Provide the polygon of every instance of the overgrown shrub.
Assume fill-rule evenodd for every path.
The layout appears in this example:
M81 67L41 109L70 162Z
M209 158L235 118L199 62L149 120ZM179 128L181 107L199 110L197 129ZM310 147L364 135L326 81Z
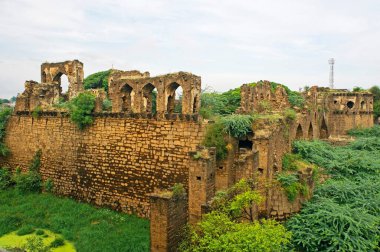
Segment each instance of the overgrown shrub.
M92 113L95 107L95 97L93 94L89 93L80 93L79 95L71 100L68 105L70 116L71 121L75 123L81 130L90 125L93 123L93 117Z
M299 214L289 219L286 224L288 230L293 233L292 243L296 251L375 251L379 244L380 230L380 159L379 152L380 148L378 131L378 127L370 129L354 130L350 133L359 137L356 141L346 146L334 147L326 143L318 141L309 142L301 141L294 143L294 150L307 160L324 168L333 177L317 187L312 200L306 204Z
M8 120L12 113L12 109L10 108L4 107L0 107L0 156L6 156L9 154L9 150L7 146L5 145L4 140L6 132L6 127Z
M65 245L65 243L64 239L60 238L55 238L50 245L51 248L57 248Z
M253 117L249 115L236 114L232 114L221 118L221 122L223 125L223 132L227 134L236 138L244 137L245 136L250 132L252 132L252 127Z
M299 154L287 153L283 155L282 162L282 167L284 171L296 171L300 168L299 167L297 163L301 158L301 157Z
M42 180L41 177L38 172L28 171L30 172L15 175L14 179L16 184L15 187L20 193L39 192L41 191L42 184Z
M26 226L22 226L16 233L18 236L22 236L33 233L35 231L34 227L29 225L24 225Z
M54 183L52 179L48 178L44 183L44 190L49 193L53 192L54 187Z
M44 245L43 241L44 240L40 237L33 236L29 238L28 237L27 242L23 247L24 250L30 252L47 252L51 251L49 247Z
M206 132L205 137L202 142L203 145L207 147L216 147L216 156L217 160L223 160L227 155L227 150L226 145L227 147L227 143L225 140L223 133L224 126L223 125L220 121L216 121L215 123L208 125Z
M289 174L282 172L284 173L281 173L277 174L277 181L279 181L286 194L289 201L292 202L296 199L297 195L303 190L304 193L306 189L305 189L303 185L299 182L299 179L297 175L293 174Z
M284 112L285 119L289 121L291 121L295 120L297 115L296 112L292 109L286 109Z
M109 100L108 98L104 100L102 104L102 109L106 111L110 111L112 108L112 104L111 100Z
M12 178L9 169L5 168L0 168L0 190L2 190L6 189L11 186L12 182Z
M41 106L39 106L35 107L32 111L32 113L31 113L33 118L35 119L39 118L42 112L42 110Z

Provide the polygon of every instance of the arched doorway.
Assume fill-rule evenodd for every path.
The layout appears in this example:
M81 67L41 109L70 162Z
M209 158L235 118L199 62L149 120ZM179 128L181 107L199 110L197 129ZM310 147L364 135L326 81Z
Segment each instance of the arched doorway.
M325 121L325 117L324 119L323 117L320 131L320 138L323 139L327 139L329 136L327 125Z
M297 128L296 135L296 139L299 140L303 138L303 133L301 125L299 124Z
M151 113L155 114L157 110L157 90L155 86L153 84L149 83L145 85L142 90L142 112Z
M120 88L121 96L121 111L125 112L129 111L128 112L132 111L132 109L134 101L134 93L133 89L130 85L126 84L122 86L121 90Z
M171 83L167 88L166 92L167 98L167 102L166 104L168 113L182 113L182 100L183 90L181 86L178 83L174 82L175 83Z
M53 82L56 83L60 84L62 94L66 94L68 92L70 83L69 85L68 77L62 73L60 72L53 78ZM62 78L63 74L65 77Z
M308 133L308 139L311 140L313 139L313 127L311 121L309 126Z

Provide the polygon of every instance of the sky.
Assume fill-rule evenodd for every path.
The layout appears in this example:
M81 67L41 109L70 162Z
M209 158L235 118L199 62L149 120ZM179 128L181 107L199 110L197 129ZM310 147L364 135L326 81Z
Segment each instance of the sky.
M380 21L380 0L238 0L232 1L194 0L151 0L64 0L0 0L0 97L7 98L23 92L25 79L40 81L40 65L44 62L58 62L77 59L84 63L85 76L98 71L111 69L150 71L151 76L180 71L191 72L202 77L202 87L220 91L225 91L243 84L263 80L268 80L285 84L295 91L307 85L327 86L329 79L328 58L335 58L335 88L350 88L355 86L368 87L380 84Z

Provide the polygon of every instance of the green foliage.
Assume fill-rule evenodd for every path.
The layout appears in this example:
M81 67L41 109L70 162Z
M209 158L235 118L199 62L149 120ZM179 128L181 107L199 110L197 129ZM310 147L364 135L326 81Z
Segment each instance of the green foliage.
M177 183L172 187L173 197L175 198L179 198L184 196L186 192L184 187L182 183Z
M26 173L16 174L14 177L15 185L16 183L15 187L19 192L23 194L35 192L39 192L41 191L42 181L41 177L38 172L30 171Z
M254 219L254 213L253 207L258 204L262 202L263 199L258 192L254 190L254 185L253 181L249 180L242 179L237 183L233 186L229 188L225 191L221 191L217 192L215 196L212 200L210 206L212 210L216 211L221 212L228 215L230 219L234 220L243 219L248 220L253 223Z
M95 97L93 94L89 93L80 93L79 95L71 100L68 105L70 116L71 121L73 122L82 130L93 123L93 117L92 113L95 107Z
M10 108L4 107L0 107L0 157L3 156L5 157L6 156L9 154L9 150L5 144L4 145L4 140L6 132L6 128L8 120L10 117L12 113L12 109Z
M27 242L23 247L24 250L30 252L47 252L51 251L49 247L44 245L43 240L41 237L35 237L35 236L27 239Z
M216 121L215 123L208 125L206 132L205 137L202 142L203 145L207 147L216 147L216 156L217 160L223 160L227 155L227 150L226 145L227 147L227 142L226 142L223 134L224 128L223 124L219 121Z
M120 213L105 209L101 209L66 198L60 198L50 194L30 194L20 195L17 190L9 189L11 190L0 191L0 236L16 230L23 226L29 225L43 229L51 230L52 232L62 234L63 238L74 243L77 251L91 251L95 252L112 251L149 251L149 221L135 216Z
M35 155L34 155L30 165L29 167L29 171L34 172L39 172L40 167L41 163L41 158L42 152L40 149L36 151Z
M44 230L39 229L39 230L36 231L36 235L41 236L43 236L45 234Z
M65 245L65 243L64 239L60 238L56 238L55 241L54 239L50 245L51 248L57 248Z
M291 235L284 227L273 220L268 220L256 221L253 223L238 223L230 220L228 216L225 214L217 212L213 212L205 215L202 220L195 229L191 229L189 237L181 244L180 251L230 251L258 251L262 252L283 251L283 249L289 242Z
M353 92L361 92L366 90L358 86L356 86L353 88Z
M44 183L44 190L49 193L52 193L54 188L54 183L52 179L48 178Z
M35 119L39 118L42 112L42 110L41 106L38 106L34 108L32 112L32 117Z
M295 142L293 147L303 158L323 168L333 177L316 188L313 199L305 205L301 212L288 220L286 226L293 234L292 243L296 251L375 251L379 244L380 238L380 158L378 154L380 150L379 129L376 127L371 129L354 130L350 133L359 137L356 141L346 146L333 147L326 143L318 141L309 142L303 141Z
M201 93L201 106L200 113L204 118L208 119L216 115L228 115L234 113L240 105L240 88L236 88L223 93L211 92L213 93Z
M369 89L369 91L374 95L373 106L374 117L375 121L379 116L380 118L380 87L378 86L374 86Z
M293 174L289 174L282 172L284 173L281 173L277 174L277 182L278 180L285 191L285 192L289 201L293 202L302 190L304 191L308 189L303 188L303 186L299 181L299 179L297 175Z
M287 153L283 155L282 162L282 167L284 171L295 171L299 170L299 166L298 163L302 158L300 155L291 153Z
M297 115L296 112L292 109L286 109L284 112L285 119L289 121L291 121L295 120Z
M106 111L110 111L112 108L112 104L111 99L110 101L107 97L103 102L102 105L102 109Z
M0 168L0 190L3 190L9 188L12 184L12 179L11 174L9 170L10 169L4 168Z
M348 134L353 136L360 137L380 137L380 126L378 125L375 126L371 128L357 129L352 129L348 131Z
M106 70L108 71L102 71L92 74L88 76L84 79L84 88L87 89L93 89L102 88L106 91L108 91L108 79L111 72L111 70Z
M26 226L22 226L16 233L18 236L22 236L33 233L35 231L34 227L29 225L24 225Z
M227 134L236 138L244 137L245 136L250 132L252 132L252 127L253 117L249 115L236 114L232 114L221 118L221 122L223 125L223 132Z

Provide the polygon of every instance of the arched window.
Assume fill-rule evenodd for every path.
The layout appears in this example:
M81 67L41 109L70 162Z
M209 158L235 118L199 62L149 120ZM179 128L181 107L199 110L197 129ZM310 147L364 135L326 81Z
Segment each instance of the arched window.
M145 85L142 90L142 99L143 105L142 103L143 108L142 111L147 113L151 113L155 114L157 110L157 90L153 84L149 83Z
M354 106L354 102L352 101L348 101L347 103L347 107L350 109L352 109Z
M330 136L329 135L326 122L325 123L325 118L323 118L322 121L320 132L320 138L322 139L326 139Z
M182 113L182 98L183 92L182 88L178 83L174 82L167 87L166 93L167 97L167 102L166 104L168 113Z
M125 112L128 111L128 112L133 110L132 109L134 101L134 93L133 89L130 85L126 84L122 86L120 90L121 96L121 111Z
M192 113L198 113L197 109L198 97L196 94L193 100Z
M65 74L65 77L62 78L63 73L59 72L53 79L53 82L60 84L61 89L61 93L64 94L68 92L69 88L69 83L68 78Z
M361 101L361 108L362 110L365 109L365 101Z
M311 121L309 126L308 133L308 139L311 140L313 139L313 127Z
M297 128L296 135L296 139L298 140L303 138L303 133L301 125L299 124Z

